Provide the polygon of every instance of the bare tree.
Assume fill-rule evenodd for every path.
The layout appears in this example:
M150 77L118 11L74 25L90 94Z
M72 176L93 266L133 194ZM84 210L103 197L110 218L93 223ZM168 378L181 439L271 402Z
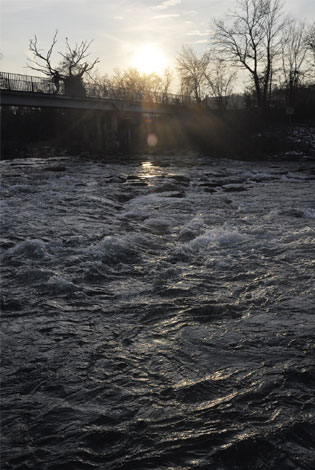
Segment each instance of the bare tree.
M177 58L177 69L179 73L182 93L193 97L198 104L200 104L205 93L205 87L207 83L207 72L210 60L210 56L208 52L206 52L199 58L193 49L188 46L184 46Z
M220 58L213 58L209 71L207 73L206 77L210 94L213 96L217 107L219 110L224 111L227 109L230 98L232 94L237 74L235 70L228 65L227 62Z
M101 84L106 84L106 86L116 89L119 93L123 92L127 100L129 98L132 100L146 100L150 101L156 94L162 95L166 100L166 96L169 91L173 77L169 69L166 69L162 76L156 73L146 74L145 73L141 74L136 68L130 68L123 70L116 68L111 76L107 76L97 80Z
M315 69L315 21L309 28L309 30L306 36L306 44L310 53L312 57L312 61L311 64Z
M30 39L29 44L29 51L33 54L33 58L28 59L29 63L28 65L31 69L42 73L48 76L53 76L57 70L57 68L53 67L51 63L51 59L53 51L57 41L57 31L56 31L53 38L52 43L50 47L46 53L41 52L41 49L38 48L38 42L36 34L33 39ZM39 60L45 63L38 63Z
M155 73L152 73L148 74L142 74L141 77L141 82L142 80L144 94L150 97L151 95L158 94L162 92L163 84L162 85L163 80L161 76L159 74Z
M238 4L238 10L231 12L227 17L227 22L220 20L214 20L215 29L214 40L214 44L221 55L236 63L246 70L250 75L254 86L257 104L261 108L265 108L268 103L268 98L272 82L274 60L279 51L279 34L283 27L282 14L282 5L280 0L240 0Z
M140 73L136 68L131 68L131 67L123 71L115 70L114 79L118 88L123 89L127 92L137 95L141 95L144 91L144 87L143 78Z
M92 70L99 61L98 57L92 62L90 63L85 60L90 54L88 51L93 40L89 41L83 41L79 44L76 43L74 47L70 46L68 38L66 38L66 53L59 52L62 58L60 65L61 70L64 75L69 76L76 76L81 78Z
M164 95L167 95L169 92L170 94L170 89L172 85L173 79L173 73L170 68L166 68L163 73L162 78L162 90L161 90Z
M293 104L298 87L300 86L307 71L306 67L305 67L307 55L306 30L307 30L305 22L298 22L293 19L288 19L287 23L283 31L281 42L282 60L282 69L285 87L288 89L289 105Z
M150 87L148 83L147 75L141 73L135 68L130 67L129 69L123 70L116 68L113 73L109 80L113 87L119 91L119 93L124 93L126 99L135 100L142 100Z
M30 68L51 77L55 84L58 93L59 87L59 82L64 81L66 91L76 94L80 94L84 93L83 78L86 74L88 75L99 61L98 58L91 62L86 60L89 55L89 49L92 41L83 41L79 44L76 43L73 48L70 44L68 38L66 38L66 52L57 52L61 57L60 63L56 66L52 66L52 57L57 40L58 31L56 31L51 44L46 53L39 49L37 36L30 40L29 45L29 49L34 57L29 59L29 64Z

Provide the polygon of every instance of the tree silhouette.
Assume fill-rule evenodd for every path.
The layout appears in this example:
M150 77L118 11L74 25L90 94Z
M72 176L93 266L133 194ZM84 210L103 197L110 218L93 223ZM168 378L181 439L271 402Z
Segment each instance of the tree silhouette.
M265 108L268 104L268 96L270 91L273 75L273 66L275 57L280 53L280 33L284 26L282 15L282 5L280 0L241 0L238 4L238 9L227 15L227 21L219 20L214 20L215 30L214 39L214 43L222 57L226 57L239 65L249 73L252 79L255 90L257 105L261 108Z
M214 99L217 109L221 111L226 111L232 94L237 74L235 70L228 63L222 59L214 56L211 60L211 64L206 76L208 87L209 92Z
M308 48L312 55L312 67L315 67L315 23L313 23L310 27L307 35L306 42Z
M307 45L305 40L306 34L306 26L305 22L299 22L293 19L288 19L287 23L284 28L281 41L282 59L282 69L284 81L284 84L288 92L289 104L293 106L297 91L302 82L307 70L304 66L306 62L307 54Z
M56 31L53 37L52 43L46 53L39 49L37 36L30 40L29 45L29 49L34 57L29 59L29 66L31 69L42 73L49 77L51 77L56 87L58 93L60 81L64 81L65 93L80 96L84 95L85 91L83 81L84 76L89 74L99 61L99 57L91 62L86 60L89 55L89 51L92 41L81 41L81 43L77 43L72 47L69 42L68 38L66 38L66 48L65 52L57 52L61 56L61 60L57 66L52 65L52 57L57 40L58 31Z
M201 57L198 57L194 50L188 46L184 46L177 58L177 69L179 73L182 93L189 96L192 96L198 104L200 104L205 93L205 86L207 82L207 72L210 60L209 52L205 52Z

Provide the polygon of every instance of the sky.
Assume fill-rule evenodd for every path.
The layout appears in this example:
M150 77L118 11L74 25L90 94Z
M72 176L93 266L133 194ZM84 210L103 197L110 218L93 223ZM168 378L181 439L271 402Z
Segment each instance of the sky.
M135 66L142 72L160 72L166 67L175 68L175 59L183 45L190 45L200 53L208 47L212 18L224 17L228 10L236 8L237 0L0 0L1 25L0 70L14 73L35 74L27 65L29 39L37 35L39 47L46 51L50 45L56 29L58 30L58 41L53 63L58 64L58 50L64 50L65 38L68 37L70 44L93 39L90 49L90 60L99 57L100 62L97 66L99 74L111 73L114 68L124 69L130 66ZM309 22L315 21L315 0L283 0L285 12L299 19L305 19Z

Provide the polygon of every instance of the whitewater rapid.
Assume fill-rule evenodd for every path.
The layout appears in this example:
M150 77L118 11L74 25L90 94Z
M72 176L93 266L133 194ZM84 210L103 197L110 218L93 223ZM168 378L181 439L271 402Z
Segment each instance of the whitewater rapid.
M140 158L120 159L104 162L72 157L2 161L1 186L2 325L1 332L2 364L2 468L10 470L104 469L109 470L175 469L312 470L315 462L315 371L314 366L315 160L305 159L246 162L208 158L194 155L160 156L147 155Z

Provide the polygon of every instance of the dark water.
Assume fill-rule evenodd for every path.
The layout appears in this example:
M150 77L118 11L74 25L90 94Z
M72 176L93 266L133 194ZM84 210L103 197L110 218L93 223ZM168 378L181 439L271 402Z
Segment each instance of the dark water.
M167 158L144 157L142 161L98 163L71 158L20 160L2 162L2 386L2 469L76 470L80 469L137 470L236 469L283 470L315 468L315 386L314 347L315 210L314 199L315 177L314 161L251 163L210 160L190 156Z

